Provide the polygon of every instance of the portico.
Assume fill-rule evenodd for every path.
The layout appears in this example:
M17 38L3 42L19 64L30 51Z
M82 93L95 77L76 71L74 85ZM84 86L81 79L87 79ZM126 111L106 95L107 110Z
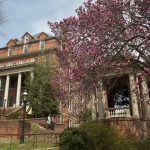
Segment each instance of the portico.
M138 79L137 74L135 73L128 73L130 74L123 75L119 77L115 77L110 80L108 85L106 81L104 82L103 80L102 98L105 116L106 118L123 117L144 117L149 118L150 116L150 105L148 105L146 101L149 99L149 94L148 90L147 83L146 79L141 82L140 86L137 85ZM140 111L144 110L144 114ZM141 98L143 98L143 101L141 101Z
M13 68L9 70L5 71L1 71L0 74L0 81L1 83L0 92L1 101L2 105L5 99L5 107L17 107L21 105L21 93L24 88L24 81L30 73L32 80L34 75L33 72L33 68L31 66L25 67L21 66L23 67L17 68Z

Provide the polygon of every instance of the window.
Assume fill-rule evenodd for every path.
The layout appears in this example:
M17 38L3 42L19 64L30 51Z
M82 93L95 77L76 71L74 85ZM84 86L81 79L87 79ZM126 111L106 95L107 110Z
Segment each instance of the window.
M23 53L27 53L28 51L28 44L24 44L23 49Z
M49 56L45 56L45 64L48 65L49 63Z
M15 79L11 79L10 82L10 88L14 88L15 86Z
M5 80L0 79L0 90L4 90L5 86Z
M8 49L8 56L12 56L13 52L13 49L9 48Z
M25 35L24 39L24 43L28 43L29 41L29 35Z
M9 96L8 101L8 105L9 107L13 107L13 106L14 97L13 96Z
M41 50L45 49L45 41L40 41L40 48Z
M59 115L57 121L59 124L62 123L62 117L60 116Z
M72 124L72 119L71 121L69 118L68 123L69 128L74 126Z
M0 78L0 89L2 89L2 80Z
M0 98L0 107L3 107L3 101L1 95Z
M72 100L69 100L68 102L68 106L70 113L72 110Z

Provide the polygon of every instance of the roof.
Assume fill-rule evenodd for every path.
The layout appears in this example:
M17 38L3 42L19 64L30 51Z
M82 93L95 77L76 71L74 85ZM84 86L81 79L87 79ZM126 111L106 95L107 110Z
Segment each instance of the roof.
M38 40L38 36L42 33L46 34L48 37L48 38L52 38L53 36L47 33L43 32L40 32L34 35L31 35L33 40L30 42L37 41ZM16 45L23 44L23 40L21 39L15 42L18 44ZM0 50L3 49L7 48L7 46L5 47L0 48ZM27 31L22 37L26 34L26 33L30 35ZM16 38L14 39L10 39L12 40L16 40Z
M34 35L31 35L33 37L33 41L34 41L38 40L38 36L42 33L45 33L48 37L49 38L53 37L51 35L44 32L40 32ZM23 42L22 38L21 40L18 41L17 44L22 44ZM28 32L26 32L23 36L27 33L30 35Z

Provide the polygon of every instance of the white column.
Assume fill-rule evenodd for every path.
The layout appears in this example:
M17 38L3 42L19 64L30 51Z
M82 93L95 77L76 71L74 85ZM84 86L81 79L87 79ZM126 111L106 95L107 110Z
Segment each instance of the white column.
M101 80L100 79L99 84L100 88L95 92L97 92L97 96L98 110L99 118L102 119L105 117L104 112L105 114L104 110L105 112L104 107L104 102L103 95L104 97L103 93L104 95L103 90L103 81Z
M20 72L18 75L17 91L16 96L16 106L19 106L20 105L20 101L21 89L21 78L22 76Z
M149 98L149 92L147 84L145 77L141 84L142 86L142 94L144 102L144 115L146 118L150 118L150 106L147 102L147 101Z
M102 94L102 100L104 105L104 109L108 108L108 98L107 91L106 87L103 87Z
M135 77L134 74L130 74L129 76L130 88L131 97L132 111L132 115L136 117L139 117L139 113L138 106L137 96L135 92L136 88L135 83L136 85L135 81Z
M93 94L89 95L91 96L91 104L90 104L92 112L92 119L95 120L96 118L96 113L95 102L96 104L95 100L95 96Z
M5 88L4 95L4 100L6 100L5 105L5 107L7 107L8 101L9 88L10 76L11 75L7 75L6 80Z

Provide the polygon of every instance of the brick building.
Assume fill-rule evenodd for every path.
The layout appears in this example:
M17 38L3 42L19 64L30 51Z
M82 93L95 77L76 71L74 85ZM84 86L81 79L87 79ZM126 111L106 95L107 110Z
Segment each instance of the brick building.
M6 47L0 48L0 105L2 108L5 104L5 107L17 107L21 105L21 94L24 88L24 81L27 75L31 74L31 77L34 77L33 70L33 63L40 61L47 61L51 57L55 57L55 53L54 52L57 48L57 39L43 32L37 34L32 36L27 32L23 35L21 40L16 39L12 39L8 41Z
M55 53L58 47L58 41L56 37L53 37L43 32L39 33L35 35L31 35L31 34L27 32L22 36L21 40L15 39L10 39L7 44L6 47L0 48L0 109L1 111L5 107L8 111L12 109L15 110L19 109L22 103L22 97L21 97L25 87L24 82L27 76L30 75L32 80L33 77L34 78L33 68L33 64L36 62L40 62L44 61L45 62L51 59L58 61L57 60ZM72 109L72 104L68 105L64 109L60 103L60 114L57 118L57 122L60 123L64 123L66 127L68 126L72 126L72 122L76 122L76 118L72 117L72 115L70 115L70 111L67 111Z

